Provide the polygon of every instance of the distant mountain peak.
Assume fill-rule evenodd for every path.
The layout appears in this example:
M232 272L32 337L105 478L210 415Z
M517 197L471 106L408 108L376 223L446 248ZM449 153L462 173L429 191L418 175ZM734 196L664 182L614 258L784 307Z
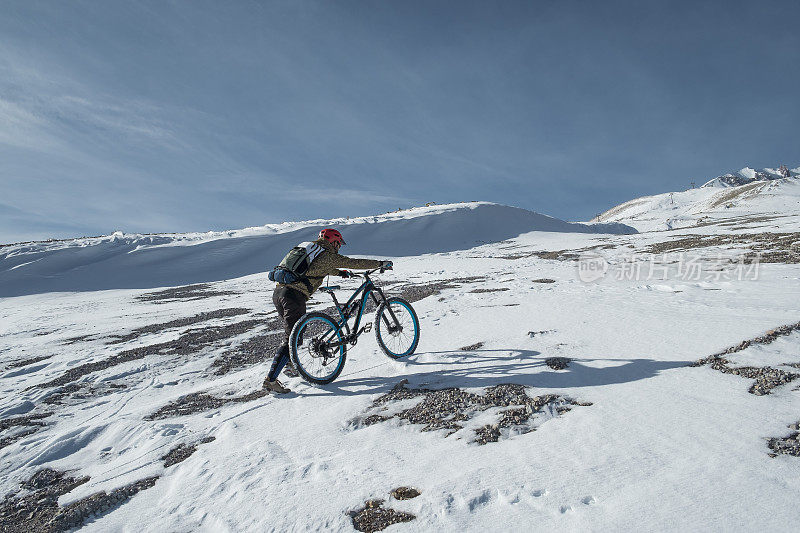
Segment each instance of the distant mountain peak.
M784 165L780 165L778 169L766 168L758 170L748 167L743 168L735 173L730 173L711 179L700 187L735 187L759 181L768 181L800 176L800 167L791 170Z
M695 227L716 223L723 224L722 227L757 230L763 217L780 218L786 227L800 227L800 166L791 170L782 165L777 169L766 168L759 170L746 167L735 173L730 173L711 179L700 187L632 199L608 210L595 218L593 222L620 222L634 227L639 231L659 231Z

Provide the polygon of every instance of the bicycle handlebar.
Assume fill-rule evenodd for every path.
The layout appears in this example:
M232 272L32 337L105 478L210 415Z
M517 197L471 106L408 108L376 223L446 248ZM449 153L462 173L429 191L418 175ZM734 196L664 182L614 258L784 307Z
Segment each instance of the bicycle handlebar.
M349 271L351 276L356 277L360 277L365 278L371 274L380 271L380 273L382 273L389 269L387 269L383 267L378 267L378 268L367 270L363 272L357 272Z

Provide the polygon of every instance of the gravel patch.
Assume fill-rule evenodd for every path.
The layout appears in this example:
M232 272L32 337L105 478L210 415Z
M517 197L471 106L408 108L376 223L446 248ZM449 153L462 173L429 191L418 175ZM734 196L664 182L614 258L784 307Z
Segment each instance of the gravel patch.
M592 405L579 403L573 400L555 395L544 395L531 398L526 394L524 386L517 384L501 384L483 389L483 394L473 394L457 388L435 389L415 388L406 388L407 380L403 380L388 393L376 399L373 403L373 409L392 403L422 396L422 400L410 408L387 416L379 413L371 414L362 419L361 423L366 426L396 418L415 424L423 425L422 431L447 430L447 437L464 428L462 424L485 410L495 407L512 407L500 413L498 422L481 427L475 431L474 443L481 444L498 441L506 429L513 429L518 433L527 433L536 429L529 423L534 414L541 412L546 406L558 414L569 411L573 405Z
M188 445L182 443L173 448L165 455L160 458L164 461L164 467L166 468L179 463L187 459L194 454L200 444L208 443L214 441L216 437L209 436L196 443Z
M477 343L461 347L460 350L463 351L470 351L477 350L483 347L484 346L484 342L479 342Z
M205 283L177 287L149 293L146 293L136 297L137 300L144 302L165 303L178 300L187 301L196 300L219 296L233 295L238 294L234 291L221 291L212 289L211 284Z
M7 495L0 504L0 530L9 533L25 533L62 531L66 529L53 527L53 520L60 510L58 503L58 497L69 492L78 486L89 481L88 477L79 478L67 477L65 473L46 468L37 472L28 480L21 484L20 491Z
M85 383L78 384L72 383L66 385L53 392L43 399L43 402L49 405L63 405L76 400L80 401L88 399L92 399L111 394L127 387L125 384L119 383L102 382L96 385Z
M213 326L189 330L175 340L127 350L103 360L84 364L70 369L60 376L48 382L38 385L38 387L47 388L64 385L73 382L86 375L124 363L145 358L150 355L190 355L202 349L213 345L221 341L241 335L264 323L260 320L247 320L221 326Z
M795 431L786 437L780 438L773 438L769 439L768 444L769 448L774 451L770 455L774 457L778 454L783 454L798 457L800 457L800 431L800 421L790 425L789 428Z
M40 419L46 418L52 415L52 412L45 412L47 413L32 414L0 420L0 430L6 430L13 427L20 426L44 426L47 424Z
M35 357L18 361L14 361L7 366L6 369L18 368L26 366L49 359L53 356L51 355L47 356L43 356Z
M800 322L792 324L784 325L768 331L763 335L742 342L706 358L700 360L693 365L698 366L712 361L714 358L735 353L743 350L752 345L759 344L769 344L779 338L790 334L796 331L800 331Z
M70 383L51 393L42 400L45 403L51 405L59 405L65 403L65 400L74 393L81 391L84 387L78 384Z
M99 516L114 510L123 504L140 491L153 487L159 478L158 476L153 476L132 483L123 487L114 490L110 493L102 491L80 500L60 509L51 520L47 531L67 531L74 528L80 528L91 516Z
M352 519L353 526L357 531L370 533L382 530L393 524L412 521L416 519L415 515L404 512L399 512L383 506L385 500L379 499L367 500L362 508L349 513Z
M0 438L0 449L4 448L25 437L35 433L47 425L47 423L41 420L52 415L52 412L43 412L45 413L32 414L0 420L0 431L8 433Z
M222 398L203 393L194 393L181 397L165 406L159 409L154 413L145 417L145 420L158 420L173 417L187 415L219 408L229 403L243 403L255 400L270 394L268 390L258 390L242 396Z
M533 257L538 257L547 260L570 261L577 260L580 256L573 250L559 250L557 251L540 251L524 252L495 256L500 259L516 260Z
M256 335L224 353L211 364L215 375L223 375L236 369L261 363L273 357L278 349L284 342L284 333L281 331ZM267 323L267 330L282 329L282 324L280 320L272 320Z
M501 287L499 288L480 288L469 291L471 293L485 293L500 292L509 291L510 289L506 287Z
M82 342L89 340L93 340L97 338L97 334L85 334L87 335L82 335L69 338L61 342L62 345L70 345Z
M557 330L542 330L538 331L528 331L527 333L529 337L533 338L537 336L554 333Z
M415 489L416 488L401 486L403 487L398 487L389 492L392 497L397 500L407 500L412 499L417 497L421 494L419 490Z
M41 428L39 427L35 427L33 428L27 428L18 430L11 435L0 438L0 449L10 445L19 440L35 433Z
M545 360L545 364L549 367L554 370L563 370L569 367L570 358L560 357L552 357Z
M107 344L118 344L130 341L146 334L159 333L165 330L188 326L214 319L227 318L241 315L249 313L251 309L241 308L228 308L205 312L189 317L182 318L162 323L148 325L133 330L129 333L124 335L115 335L113 339Z
M153 486L159 477L149 477L114 490L109 493L102 491L63 507L58 505L58 498L89 481L89 477L75 478L49 468L45 468L35 473L30 479L22 483L19 491L6 496L0 505L0 530L9 533L48 533L68 531L80 527L92 516L99 516L115 509L124 503L137 493Z
M392 291L398 296L412 303L428 297L440 294L443 290L460 287L465 284L478 283L488 280L483 276L474 276L472 277L455 278L424 284L415 284L403 285L399 287L399 291Z
M768 395L772 389L790 382L800 377L800 374L790 372L770 367L739 367L733 366L730 360L724 356L736 353L754 345L763 345L772 343L779 338L800 330L800 322L793 324L785 325L774 329L758 337L743 341L720 352L692 363L693 367L708 365L713 369L724 373L738 375L755 381L748 391L755 395Z
M750 393L758 396L769 394L771 390L777 387L788 383L800 377L800 374L788 372L770 367L733 367L728 359L722 358L718 358L711 363L711 368L727 374L732 374L755 380L749 389Z
M754 261L757 255L761 263L800 263L800 232L782 233L763 232L746 234L742 233L723 235L686 235L681 238L653 244L645 248L643 252L657 255L672 252L685 252L693 249L724 246L747 246L751 250L744 258L745 263Z

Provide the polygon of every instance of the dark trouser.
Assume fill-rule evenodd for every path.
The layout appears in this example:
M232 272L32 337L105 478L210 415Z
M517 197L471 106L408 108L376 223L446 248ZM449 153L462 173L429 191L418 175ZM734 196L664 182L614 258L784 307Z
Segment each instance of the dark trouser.
M273 293L273 302L278 313L284 322L285 336L284 343L278 350L273 360L271 368L268 375L268 380L275 380L289 360L289 339L292 329L297 321L306 313L306 298L302 293L294 289L284 286L277 286Z

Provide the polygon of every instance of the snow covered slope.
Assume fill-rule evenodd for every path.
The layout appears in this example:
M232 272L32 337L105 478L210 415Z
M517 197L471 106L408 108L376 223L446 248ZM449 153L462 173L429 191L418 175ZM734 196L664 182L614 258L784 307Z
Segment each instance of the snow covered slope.
M764 223L764 217L779 217L783 227L797 229L800 225L800 177L781 178L770 174L768 179L750 179L745 176L728 175L711 180L701 187L679 192L668 193L634 199L606 211L594 220L600 222L621 222L632 226L641 231L656 231L694 227L710 223L717 224L729 222L732 229L747 229Z
M679 230L625 235L574 232L556 220L549 228L476 245L458 239L499 238L511 231L474 225L466 238L451 224L451 215L465 224L486 205L443 207L436 216L387 215L386 222L353 221L346 234L374 246L391 241L382 251L395 260L395 270L375 277L388 294L408 297L420 318L421 340L414 356L388 360L370 333L349 348L343 374L329 387L313 387L296 378L286 380L293 393L277 398L259 388L282 334L271 303L272 285L262 273L167 290L138 288L0 296L0 490L0 531L85 531L350 531L377 516L394 531L795 531L800 518L800 252L800 234L784 230L787 213L773 197L774 214L740 232L720 223ZM300 238L317 229L299 224L207 236L154 236L147 250L169 250L169 260L187 267L195 260L226 262L212 254L192 255L198 245L228 256L233 248L214 248L232 240L254 253L246 239ZM71 267L69 250L81 251L81 242L30 245L42 262L59 257L66 271L49 274L64 277ZM104 250L122 266L132 244L119 236L86 243L85 249ZM170 265L143 261L141 279L158 278ZM331 305L328 295L316 294L310 308L321 311ZM359 285L357 280L342 280L341 300ZM740 258L755 251L766 251L762 265ZM532 224L553 221L520 214ZM90 265L79 255L78 270Z
M95 290L118 288L150 288L230 279L268 270L279 262L288 249L300 242L314 240L322 227L333 226L341 228L349 245L341 252L347 254L371 254L375 256L405 256L465 249L484 243L501 241L531 231L595 233L635 233L632 228L618 223L596 224L575 224L519 208L481 202L416 208L372 217L294 222L226 232L212 232L200 234L130 235L118 233L105 237L19 244L0 247L0 297L56 291Z

